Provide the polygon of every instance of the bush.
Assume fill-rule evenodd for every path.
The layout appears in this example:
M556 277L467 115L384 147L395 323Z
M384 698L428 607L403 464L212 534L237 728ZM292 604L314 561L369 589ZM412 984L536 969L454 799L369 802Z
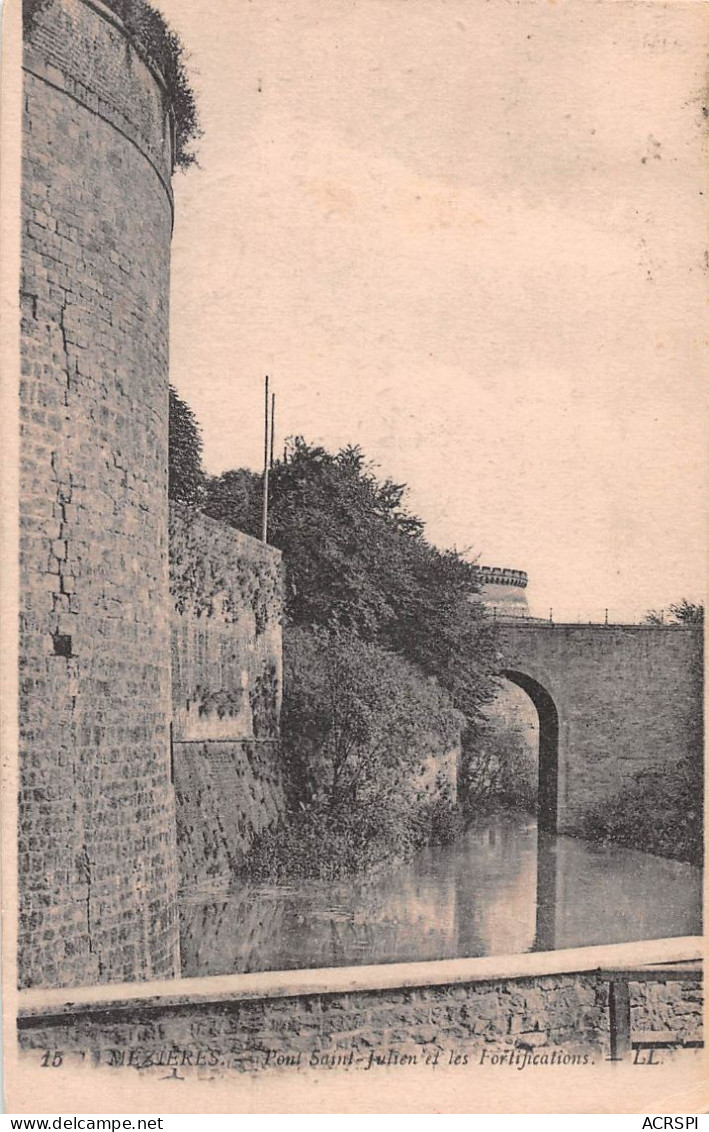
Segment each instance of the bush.
M284 633L284 697L282 731L285 761L289 771L287 814L278 826L262 834L255 842L245 869L257 879L314 876L327 878L373 871L392 862L407 859L421 844L448 839L457 830L453 797L436 761L457 744L463 719L435 681L423 678L409 662L349 633L299 628Z
M444 844L454 839L461 827L462 819L448 794L443 792L439 797L422 801L415 805L389 797L384 801L372 795L352 806L343 805L333 810L318 799L299 810L287 813L280 823L263 832L255 839L245 867L249 879L268 882L307 879L333 880L364 874L375 876L384 869L407 860L420 848L429 844Z
M582 833L591 840L608 841L654 854L701 865L703 858L703 777L701 756L697 754L680 761L673 772L647 772L637 775L635 781L614 799L604 801L586 819Z
M372 795L379 798L395 792L398 797L418 792L436 757L456 744L463 720L435 679L425 678L412 664L375 644L364 642L350 631L288 627L284 633L284 698L282 716L282 736L290 769L293 794L298 803L310 803L319 796L334 810L343 804L354 805Z
M261 834L255 841L247 862L247 872L251 879L274 881L313 878L332 880L361 873L376 874L384 866L408 858L415 847L407 822L401 813L373 805L373 800L359 803L355 808L343 807L332 810L318 801L300 811L288 813L279 825Z

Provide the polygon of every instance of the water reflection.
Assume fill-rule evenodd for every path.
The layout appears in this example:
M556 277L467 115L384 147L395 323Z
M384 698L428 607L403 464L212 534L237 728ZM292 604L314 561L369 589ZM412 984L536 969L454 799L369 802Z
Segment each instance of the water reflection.
M558 949L583 945L698 934L701 930L702 887L700 870L684 863L613 847L599 847L575 838L540 835L537 906L544 914L538 914L538 949Z
M472 824L452 845L422 850L411 863L388 871L367 882L311 882L285 886L243 885L229 896L201 896L184 904L180 915L183 976L266 970L350 965L512 953L699 933L701 925L701 872L692 866L621 848L601 848L575 838L538 833L535 822L524 815L502 815Z

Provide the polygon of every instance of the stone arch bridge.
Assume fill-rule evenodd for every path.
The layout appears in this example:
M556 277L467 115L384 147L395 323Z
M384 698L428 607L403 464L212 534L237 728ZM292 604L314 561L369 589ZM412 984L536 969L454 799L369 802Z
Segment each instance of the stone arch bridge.
M563 832L577 830L590 810L617 793L638 771L670 768L690 750L700 748L702 732L702 626L556 624L529 621L499 625L500 673L528 693L538 711L540 727L539 764L539 828Z

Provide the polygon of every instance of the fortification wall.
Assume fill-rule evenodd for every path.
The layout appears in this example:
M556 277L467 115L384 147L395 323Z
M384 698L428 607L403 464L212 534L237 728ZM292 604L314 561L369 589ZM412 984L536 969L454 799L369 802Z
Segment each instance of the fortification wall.
M282 612L282 576L280 552L230 527L174 504L170 516L170 579L173 609L172 640L173 765L176 795L180 886L186 891L223 889L230 883L234 867L242 861L256 833L277 819L285 804L278 738L282 682L281 622Z
M167 553L168 297L172 215L169 104L160 77L146 65L115 17L100 4L81 0L51 0L39 7L25 47L22 204L21 471L19 942L20 985L65 985L171 976L178 971L174 810L169 761L169 603Z

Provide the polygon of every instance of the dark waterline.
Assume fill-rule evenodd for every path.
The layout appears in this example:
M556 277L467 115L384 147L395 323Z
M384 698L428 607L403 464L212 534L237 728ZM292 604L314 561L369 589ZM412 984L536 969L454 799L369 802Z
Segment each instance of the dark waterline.
M311 881L288 885L241 885L233 894L196 896L181 908L182 976L355 965L515 953L697 934L701 931L701 871L694 866L623 848L599 846L576 838L538 833L534 818L506 813L475 822L451 845L422 849L410 863L386 871L370 880L335 882Z

